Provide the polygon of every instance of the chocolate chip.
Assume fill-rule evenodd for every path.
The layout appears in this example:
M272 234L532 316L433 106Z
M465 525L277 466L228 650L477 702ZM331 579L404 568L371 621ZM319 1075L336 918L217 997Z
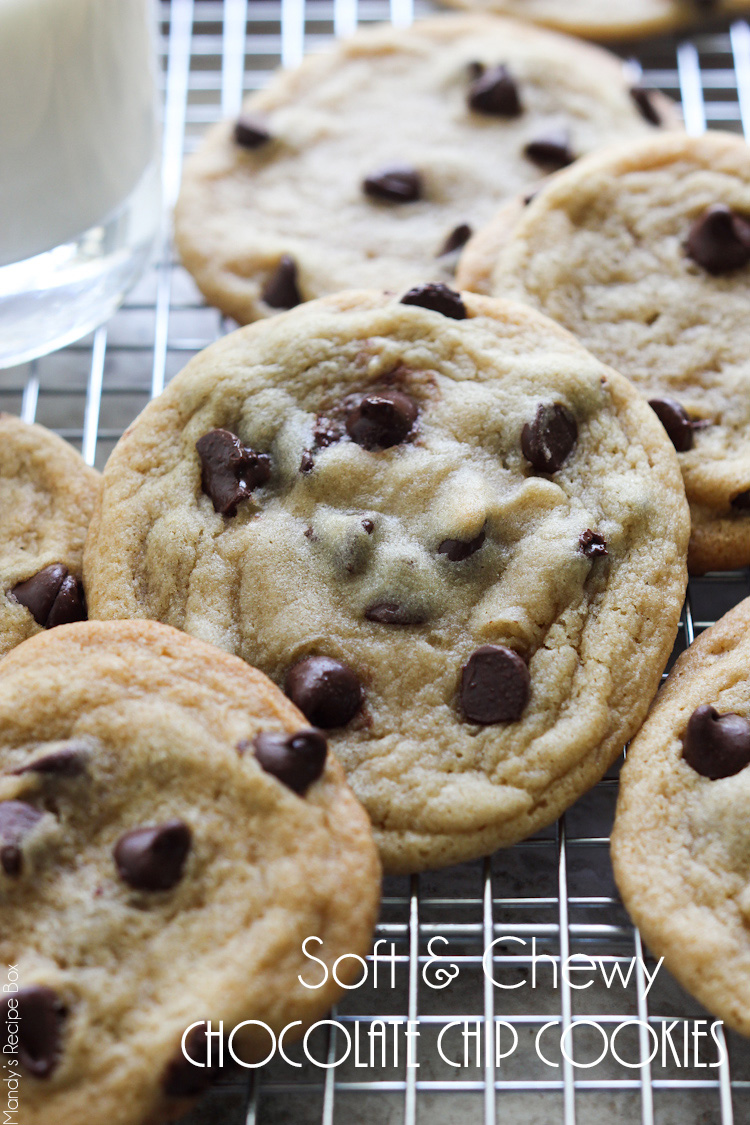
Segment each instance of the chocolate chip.
M467 719L473 722L488 724L515 721L519 719L528 701L530 690L530 677L527 665L519 654L505 646L485 645L477 649L463 667L460 694L462 708Z
M368 535L372 534L374 530L374 521L368 518L364 518L361 522L362 527Z
M411 433L418 414L417 404L407 395L397 390L383 390L364 395L357 405L352 408L348 414L346 422L346 430L352 440L359 445L368 450L388 448L404 442Z
M23 864L22 841L33 829L44 814L26 802L14 800L0 801L0 865L8 876L17 876L21 873Z
M205 1065L201 1067L194 1064L185 1057L180 1047L165 1068L162 1078L162 1090L167 1097L182 1098L195 1097L205 1091L214 1083L221 1073L221 1068L216 1062L207 1067L208 1051L207 1029L205 1021L189 1031L185 1038L185 1049L190 1058ZM212 1044L211 1055L212 1059L218 1058L218 1049Z
M260 147L271 139L271 135L261 120L257 117L246 115L241 115L236 122L233 131L233 136L235 143L244 148L253 149Z
M468 92L467 100L471 109L489 115L505 117L518 117L522 111L517 85L506 66L500 65L485 70L473 80Z
M635 85L629 89L630 95L643 118L649 123L658 126L662 124L662 119L654 103L653 92L646 89L639 85Z
M272 308L283 309L290 309L302 303L303 299L298 288L296 261L289 255L285 253L280 259L276 268L267 281L261 295L264 302Z
M404 626L423 624L426 618L422 611L412 609L394 602L377 603L367 608L364 615L367 620L378 624Z
M710 779L718 779L734 775L750 763L750 720L733 713L720 715L712 705L702 704L694 711L689 720L682 740L684 760L697 772Z
M744 266L750 259L750 221L738 215L721 203L709 207L693 222L688 235L686 247L688 256L713 276L731 272Z
M693 427L685 410L678 401L669 398L649 400L649 404L656 414L675 448L679 452L685 452L693 448Z
M17 1035L18 1061L29 1073L38 1078L48 1078L60 1060L63 1024L67 1016L67 1010L53 990L40 984L20 989L13 997L4 998L0 1007L0 1027L3 1031L0 1042L11 1049L9 1024L16 1029L11 1033Z
M311 656L302 659L293 665L286 674L284 692L303 713L313 726L327 729L344 726L351 720L360 708L364 697L358 676L346 665L328 656Z
M268 481L271 470L270 458L242 445L238 436L225 429L215 429L202 436L196 444L202 467L201 486L204 493L209 496L216 512L229 516L235 516L239 502L248 498L254 489Z
M577 439L577 424L575 418L568 409L559 403L539 405L533 422L524 424L521 436L521 447L524 456L534 468L541 472L552 473L558 471L575 446Z
M438 548L438 553L446 555L449 561L454 562L462 561L469 557L482 547L486 537L483 529L475 538L469 541L454 539L446 539L441 542Z
M608 552L605 538L600 534L587 528L579 537L579 546L585 556L589 558L594 558L607 556Z
M750 510L750 489L741 492L734 496L730 501L732 508L741 511L745 511Z
M381 169L366 177L362 184L363 191L372 198L392 202L413 202L421 199L423 190L421 177L418 171L412 167L399 165Z
M57 562L44 568L28 579L16 585L9 593L14 600L28 608L37 624L46 628L51 628L57 625L86 619L85 599L82 586L79 580L69 574L67 567Z
M441 248L435 256L439 258L452 253L462 248L468 241L473 233L471 228L467 223L462 223L453 229L446 238Z
M112 851L119 876L130 886L138 890L156 891L172 889L182 877L185 862L191 847L192 832L181 820L173 819L160 825L137 828L122 835Z
M460 320L467 318L466 309L460 294L441 283L428 283L412 288L402 297L400 303L407 305L413 305L437 312L449 318Z
M342 439L345 432L343 426L338 422L319 415L313 430L313 435L316 447L321 448L326 448Z
M304 474L310 473L314 467L314 461L312 453L308 450L304 450L301 457L299 471Z
M79 776L86 771L86 765L89 755L89 747L84 744L71 743L70 745L51 752L11 772L15 775L22 775L28 773L34 773L69 778Z
M554 130L529 142L524 149L524 154L538 166L550 171L562 168L572 163L575 159L570 144L570 137L567 130Z
M263 731L254 737L252 744L255 756L261 767L299 795L303 795L312 783L322 775L327 754L327 742L323 733L315 729L307 729L288 736L283 733ZM238 745L238 749L242 754L249 744L243 742Z

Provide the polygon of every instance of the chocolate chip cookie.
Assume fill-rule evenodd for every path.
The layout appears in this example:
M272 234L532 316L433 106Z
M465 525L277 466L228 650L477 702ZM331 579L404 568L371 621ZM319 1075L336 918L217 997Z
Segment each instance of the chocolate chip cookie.
M379 866L367 817L349 789L321 731L315 729L268 680L241 661L161 624L140 621L71 624L27 640L0 663L0 957L13 968L16 990L4 991L0 1023L5 1063L19 1073L21 1117L31 1125L92 1122L134 1125L177 1117L221 1070L194 1067L182 1056L181 1039L194 1060L206 1062L206 1021L226 1038L245 1019L265 1023L276 1034L293 1021L284 1043L325 1013L340 991L329 977L323 988L305 988L297 978L318 982L323 971L304 956L301 945L311 934L322 940L308 947L328 966L341 954L365 955L371 938L379 891ZM266 1056L271 1048L268 1031L255 1023L236 1032L234 1050L246 1063ZM362 971L353 957L339 964L339 978L349 982ZM216 1063L220 1034L213 1034L211 1059Z
M106 467L103 498L85 550L85 574L93 615L158 618L241 656L271 676L330 741L374 823L386 866L395 872L442 866L514 842L546 824L600 777L644 715L673 642L685 586L687 511L674 449L652 411L628 382L590 356L571 336L528 308L427 284L405 294L351 293L323 299L233 333L197 356L126 432Z
M750 1035L750 826L747 813L750 797L750 602L748 598L702 634L675 664L642 729L630 747L622 774L612 845L615 876L625 904L656 958L663 955L667 967L709 1010L744 1035Z
M250 96L239 119L215 126L187 163L175 220L177 244L183 260L209 301L243 324L316 297L354 286L402 289L421 281L449 282L460 247L504 199L579 156L615 139L648 135L662 124L680 124L673 104L659 95L633 89L621 62L603 50L522 24L477 15L421 21L408 30L385 27L367 30L308 60L297 70L278 73L264 90Z
M83 545L101 478L68 443L41 426L27 424L12 415L0 414L0 633L0 656L42 629L86 618L86 604L81 578Z
M692 514L689 566L695 572L744 566L750 563L750 325L746 313L750 281L750 148L739 137L714 131L696 139L676 133L662 135L658 142L638 141L597 154L550 179L526 206L516 200L468 245L458 270L462 285L527 301L574 332L593 353L631 379L647 397L677 449Z
M648 36L695 25L707 17L728 17L750 11L749 0L445 0L454 6L526 19L566 32L599 39Z

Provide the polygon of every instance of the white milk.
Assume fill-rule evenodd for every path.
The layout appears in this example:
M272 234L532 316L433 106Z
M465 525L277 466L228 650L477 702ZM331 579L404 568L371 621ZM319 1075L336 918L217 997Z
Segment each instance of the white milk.
M107 217L131 192L155 154L153 47L150 37L151 0L0 0L0 266L26 259L75 238Z

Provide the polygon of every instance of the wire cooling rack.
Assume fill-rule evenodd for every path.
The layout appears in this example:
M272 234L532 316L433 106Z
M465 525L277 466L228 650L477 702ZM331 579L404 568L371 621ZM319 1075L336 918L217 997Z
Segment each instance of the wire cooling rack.
M661 969L649 991L654 964L618 901L607 850L617 788L617 767L552 828L482 861L419 877L387 879L377 936L395 947L395 988L381 965L381 980L350 992L325 1027L310 1040L310 1055L326 1065L338 1061L357 1024L364 1033L374 1019L410 1021L419 1034L413 1068L405 1065L403 1038L396 1064L360 1067L351 1056L337 1066L317 1067L296 1047L288 1051L301 1068L273 1062L244 1079L223 1082L182 1125L426 1125L464 1124L585 1125L603 1120L650 1125L748 1125L750 1121L750 1043L727 1034L727 1060L716 1068L684 1055L679 1029L708 1015ZM24 367L0 373L0 407L52 427L80 448L87 462L101 467L122 430L193 354L233 327L203 303L191 280L173 260L167 223L156 265L112 320L84 341ZM431 9L408 0L173 0L160 6L163 66L165 219L178 192L183 152L192 150L209 122L237 113L243 92L263 86L278 63L292 67L306 54L370 21L389 20L401 26ZM750 132L750 28L741 22L686 40L669 37L623 50L645 82L681 100L687 128L696 134L708 126ZM548 1040L569 1028L570 1057L581 1063L595 1060L603 1043L592 1022L611 1034L620 1022L641 1020L635 1038L618 1037L618 1054L627 1061L645 1057L646 1028L676 1027L677 1054L658 1055L650 1065L631 1068L608 1057L594 1066L578 1067L551 1050L547 1066L535 1048L536 1033L549 1022ZM750 592L748 571L692 580L675 651ZM515 1028L518 1048L498 1064L492 1054L475 1057L476 1038L468 1038L470 1066L457 1068L440 1057L436 1039L444 1027L443 1054L461 1061L463 1020L482 1037L497 1019ZM575 953L594 958L610 973L640 957L625 986L597 984L579 991L551 969ZM431 938L446 938L431 947L460 973L446 989L431 989L423 980ZM492 970L507 988L494 988L482 971L482 952L498 937ZM531 941L539 958L536 988L531 989ZM707 1050L697 1060L716 1063L718 1052ZM508 1050L508 1030L501 1032L501 1051Z

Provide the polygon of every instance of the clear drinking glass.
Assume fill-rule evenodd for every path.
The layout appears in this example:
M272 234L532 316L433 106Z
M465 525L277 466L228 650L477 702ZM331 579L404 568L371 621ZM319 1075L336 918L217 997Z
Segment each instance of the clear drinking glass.
M0 0L0 369L44 354L80 337L110 316L147 264L158 230L161 210L156 105L155 13L150 0Z

